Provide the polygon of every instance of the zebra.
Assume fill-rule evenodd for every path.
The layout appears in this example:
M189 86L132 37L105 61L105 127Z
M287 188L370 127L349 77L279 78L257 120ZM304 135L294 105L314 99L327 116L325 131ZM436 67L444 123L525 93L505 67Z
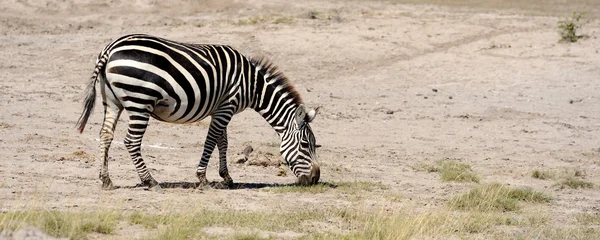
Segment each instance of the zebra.
M212 151L217 147L219 151L219 173L225 186L232 187L233 183L227 168L227 127L233 115L241 112L247 108L253 108L270 124L280 137L280 152L285 163L290 167L297 179L297 184L308 185L319 183L320 168L317 162L315 137L309 124L318 113L318 108L308 109L286 76L270 61L265 58L247 58L231 46L223 45L183 43L145 34L133 34L123 36L111 42L98 55L94 71L86 87L83 110L76 124L78 131L82 133L95 105L97 83L99 82L104 110L104 119L100 134L100 158L101 166L99 177L102 182L102 189L107 190L114 188L109 175L107 158L117 122L124 109L129 117L127 133L124 142L142 183L150 189L160 190L160 186L147 169L141 154L141 145L150 117L165 122L182 124L200 121L210 116L211 120L202 155L196 171L201 187L207 187L206 170Z

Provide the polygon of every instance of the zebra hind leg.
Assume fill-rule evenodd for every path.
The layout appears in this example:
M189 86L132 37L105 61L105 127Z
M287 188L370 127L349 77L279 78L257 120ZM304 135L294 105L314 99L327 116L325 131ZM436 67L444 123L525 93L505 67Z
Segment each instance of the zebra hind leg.
M104 103L104 119L102 128L100 132L100 159L102 163L101 169L99 175L99 177L102 182L102 190L113 190L113 185L108 172L108 152L111 144L114 137L114 131L117 122L122 111L122 108L113 104L108 104Z
M217 146L219 150L219 159L220 157L219 165L219 174L223 179L223 186L225 186L229 188L233 188L234 187L234 183L232 179L229 174L227 167L227 162L226 157L228 145L227 132L227 130L225 129L217 145Z
M129 121L128 132L125 138L124 143L132 159L134 165L139 175L141 182L145 185L152 190L159 191L161 188L157 181L152 177L145 164L142 158L141 151L141 147L142 139L147 127L149 119L149 114L132 111L128 111L129 115Z

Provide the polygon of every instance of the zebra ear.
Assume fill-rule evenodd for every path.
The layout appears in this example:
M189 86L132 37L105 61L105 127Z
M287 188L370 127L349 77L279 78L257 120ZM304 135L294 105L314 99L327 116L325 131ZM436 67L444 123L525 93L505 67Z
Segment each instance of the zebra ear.
M307 115L304 105L301 104L298 108L296 112L296 118L297 124L300 128L301 127L304 125L305 121L305 119Z
M312 122L316 116L318 112L320 107L317 107L317 108L309 110L307 114L306 113L305 121L308 122Z

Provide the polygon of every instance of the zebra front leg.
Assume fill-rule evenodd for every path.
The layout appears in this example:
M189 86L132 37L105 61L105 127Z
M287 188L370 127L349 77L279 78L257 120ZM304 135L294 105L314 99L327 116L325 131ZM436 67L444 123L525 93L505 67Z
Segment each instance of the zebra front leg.
M228 172L227 165L227 161L226 157L228 145L227 133L227 129L225 129L222 134L217 146L219 150L219 155L220 159L219 164L219 174L223 179L223 185L228 187L233 189L234 183Z
M114 137L114 131L117 122L123 109L113 104L108 104L104 103L104 119L102 128L100 132L100 159L102 163L101 169L99 175L99 177L102 182L102 190L113 190L113 185L110 179L108 171L108 152L111 144Z
M206 178L206 170L209 160L216 145L218 142L220 144L229 122L233 114L232 110L228 108L222 108L213 114L211 122L205 142L203 153L199 164L197 169L196 174L200 182L198 188L202 189L208 185L208 181ZM227 148L224 146L224 150L226 153ZM224 172L227 172L226 167ZM226 155L221 155L224 157Z
M139 175L141 182L149 187L149 189L158 191L160 190L160 186L156 180L152 177L145 164L142 157L141 152L141 147L142 139L148 124L149 118L149 114L145 113L141 113L133 111L128 111L129 115L129 123L128 132L125 138L124 143L132 159L134 165Z

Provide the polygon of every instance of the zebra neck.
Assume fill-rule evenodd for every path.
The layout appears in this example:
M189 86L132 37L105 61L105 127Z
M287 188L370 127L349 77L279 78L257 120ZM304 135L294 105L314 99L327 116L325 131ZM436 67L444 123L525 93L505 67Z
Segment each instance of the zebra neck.
M294 119L296 111L299 106L296 99L288 93L280 93L276 91L263 91L262 96L257 96L257 104L253 107L272 127L280 136L289 129L294 123L295 119ZM275 93L273 94L267 94L269 93Z

